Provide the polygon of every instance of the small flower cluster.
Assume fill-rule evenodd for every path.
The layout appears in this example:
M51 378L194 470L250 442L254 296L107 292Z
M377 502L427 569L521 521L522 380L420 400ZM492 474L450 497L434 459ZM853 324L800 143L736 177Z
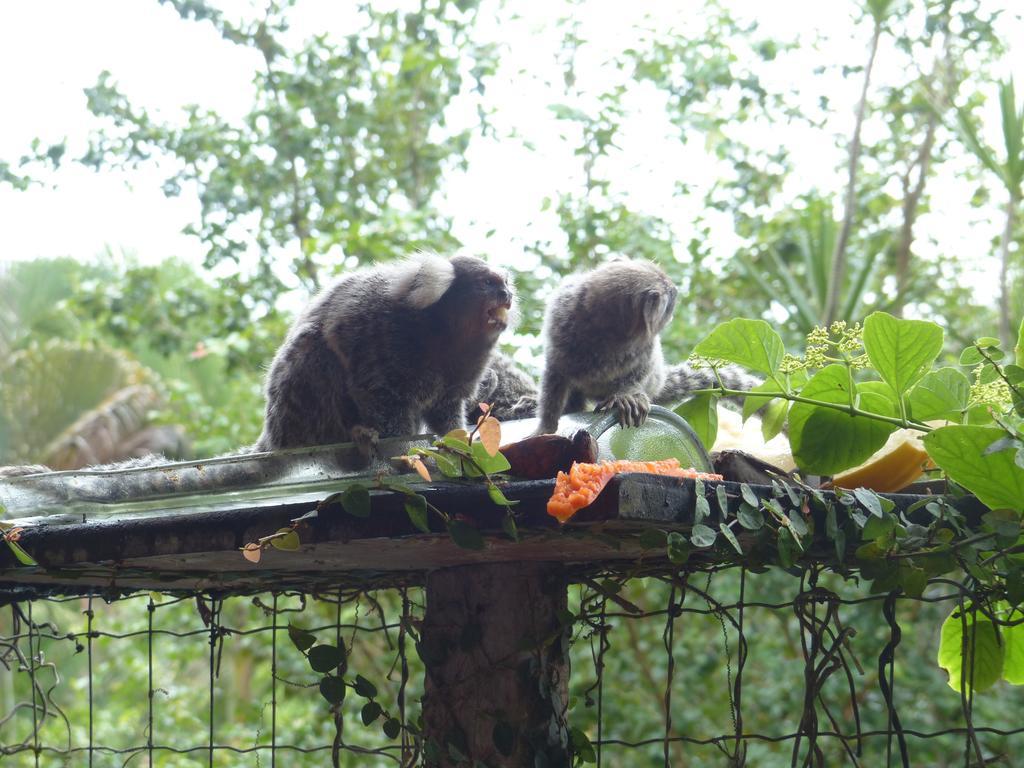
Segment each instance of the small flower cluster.
M968 408L973 408L979 406L988 406L1000 412L1008 410L1012 401L1010 389L1006 381L999 379L982 384L981 377L983 366L978 366L974 373L975 380L971 387L968 403Z
M788 374L807 369L821 369L832 363L842 362L855 369L866 368L870 362L863 350L862 333L863 329L860 323L849 325L844 321L835 321L827 328L817 326L808 333L805 356L801 358L790 354L785 355L780 366L780 372Z
M693 369L697 370L707 368L717 369L722 367L728 365L728 361L716 358L705 357L695 354L691 354L688 358L687 362Z

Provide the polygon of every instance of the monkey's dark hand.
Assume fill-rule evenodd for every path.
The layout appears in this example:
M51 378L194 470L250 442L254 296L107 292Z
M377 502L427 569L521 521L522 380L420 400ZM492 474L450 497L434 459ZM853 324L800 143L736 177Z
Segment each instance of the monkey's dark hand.
M367 463L377 455L377 449L379 438L379 434L377 430L361 425L356 425L352 427L350 435L352 443L355 445L360 454Z
M649 414L651 406L649 397L644 392L634 392L636 393L614 395L599 403L595 410L599 412L615 409L618 411L618 419L620 427L632 427L641 426L646 420Z

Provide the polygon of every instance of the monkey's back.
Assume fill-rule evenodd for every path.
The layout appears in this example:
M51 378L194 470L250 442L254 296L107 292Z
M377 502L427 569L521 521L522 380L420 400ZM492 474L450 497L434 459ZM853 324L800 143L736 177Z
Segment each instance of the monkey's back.
M264 429L257 446L261 450L349 441L364 442L369 433L382 437L417 434L425 423L439 434L464 425L465 401L473 394L514 298L502 278L479 259L425 257L372 267L345 275L317 296L297 319L271 364L266 381L266 415Z
M256 447L261 450L350 441L352 427L369 419L368 410L378 408L381 401L389 401L396 414L397 430L411 423L406 432L416 431L424 410L436 397L440 386L431 371L410 375L415 369L417 340L404 330L414 324L413 311L393 300L387 272L380 268L344 276L317 296L298 318L272 361L266 380L266 415L264 429Z

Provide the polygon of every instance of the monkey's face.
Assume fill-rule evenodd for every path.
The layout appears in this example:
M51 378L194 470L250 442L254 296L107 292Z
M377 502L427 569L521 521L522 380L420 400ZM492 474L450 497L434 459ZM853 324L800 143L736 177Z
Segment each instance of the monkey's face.
M641 294L639 302L640 316L644 329L651 336L658 335L668 324L672 317L677 297L677 289L666 276L654 286L646 290Z
M652 338L661 333L671 320L677 300L677 289L667 274L657 265L649 261L620 259L608 262L593 272L588 282L591 297L589 311L595 314L604 316L604 322L615 328L617 336L625 341L636 340L643 337Z
M514 292L504 274L494 270L481 260L472 257L458 256L450 260L455 269L455 277L443 300L450 305L456 327L455 331L463 335L484 337L491 344L510 325L514 306Z

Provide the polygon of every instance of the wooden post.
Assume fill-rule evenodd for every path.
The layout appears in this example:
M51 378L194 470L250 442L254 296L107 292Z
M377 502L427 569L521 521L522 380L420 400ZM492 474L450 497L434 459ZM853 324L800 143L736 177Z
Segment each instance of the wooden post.
M563 621L567 607L567 585L562 566L544 563L501 563L452 567L433 571L427 578L426 609L419 652L426 666L423 714L428 749L427 766L447 768L479 760L491 768L569 765L567 716L569 667L568 644Z

